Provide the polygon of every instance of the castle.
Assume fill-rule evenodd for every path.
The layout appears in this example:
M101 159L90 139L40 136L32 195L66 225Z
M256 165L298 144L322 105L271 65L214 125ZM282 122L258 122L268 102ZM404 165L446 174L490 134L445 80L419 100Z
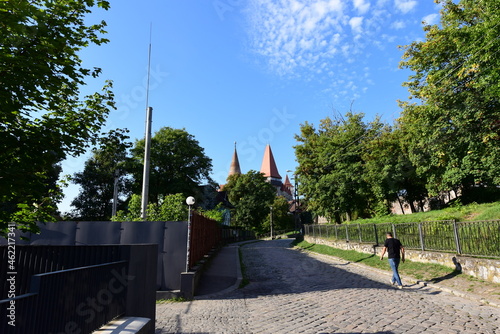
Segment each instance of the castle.
M287 174L284 182L283 183L282 178L278 171L276 164L270 145L268 144L265 149L260 171L266 178L268 182L276 188L276 192L277 196L281 196L285 197L288 201L292 201L293 197L293 189L294 187L291 183ZM235 174L241 174L241 170L236 147L236 142L228 176L228 177Z

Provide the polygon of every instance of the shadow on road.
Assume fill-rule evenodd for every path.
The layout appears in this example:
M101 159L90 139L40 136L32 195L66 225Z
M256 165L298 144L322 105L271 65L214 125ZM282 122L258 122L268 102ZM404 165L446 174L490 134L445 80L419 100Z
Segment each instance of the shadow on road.
M368 259L371 258L375 257L377 255L373 254L370 254L372 255L367 255L367 256L356 261L355 261L356 263L363 262L363 261Z
M321 291L359 289L384 289L395 293L402 292L389 284L389 276L387 276L387 283L372 279L357 272L364 269L350 267L350 262L341 260L321 261L305 253L290 247L291 239L281 239L244 245L241 247L244 265L246 269L246 279L250 282L247 286L221 297L221 299L255 298L268 295L291 294L299 294L316 291ZM412 287L413 291L422 288ZM374 274L366 269L368 274Z
M320 332L317 334L358 334L361 332ZM181 334L213 334L213 332L194 332L190 331L188 332L176 332L174 333ZM362 333L369 334L395 334L394 332L390 331L385 331L381 332L374 332L372 333L368 332L364 332ZM157 329L154 333L159 334L163 333L161 329Z
M448 279L451 279L461 274L461 271L455 270L454 271L446 275L429 280L430 283L438 283Z

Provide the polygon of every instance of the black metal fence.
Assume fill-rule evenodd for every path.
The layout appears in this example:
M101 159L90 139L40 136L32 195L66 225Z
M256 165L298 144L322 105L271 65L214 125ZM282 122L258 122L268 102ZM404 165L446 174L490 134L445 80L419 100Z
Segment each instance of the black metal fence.
M8 266L9 250L8 246L0 246L0 258L2 266L0 273L0 333L90 333L111 320L121 315L145 317L151 319L146 330L150 333L154 333L156 287L155 282L157 245L144 244L138 245L68 246L46 245L15 245L15 261L12 267ZM9 324L11 318L16 322Z
M125 312L125 299L127 291L127 287L116 283L116 277L127 268L127 261L119 261L110 263L58 271L36 275L32 277L32 283L29 293L18 296L15 300L15 327L2 320L1 333L64 333L70 326L73 330L85 333L90 333ZM7 305L11 304L11 300L1 300L0 305L0 313L5 321L9 311Z
M26 301L31 306L28 312L19 313L20 318L16 322L16 333L64 333L70 326L73 330L89 333L99 328L113 319L125 313L125 299L127 291L126 286L116 284L116 276L125 270L127 265L126 261L116 262L34 275L31 289ZM27 300L34 298L33 294L37 295L36 302ZM8 329L4 329L3 333L7 333ZM18 296L22 300L24 295Z
M285 229L287 230L279 230L267 233L261 234L257 236L258 239L262 239L279 236L280 235L284 235L292 232L296 232L298 230Z
M305 225L305 235L327 239L342 240L364 243L382 244L385 239L386 232L390 231L399 239L406 248L413 249L447 252L455 252L462 255L500 257L500 220L464 222L448 221L393 224L389 223L377 224L353 224L331 225Z
M104 263L118 261L122 259L122 251L119 245L94 246L86 246L82 247L49 245L43 246L39 245L35 246L17 245L15 249L15 265L17 269L15 292L17 296L28 293L31 284L31 280L33 276L38 274L94 265ZM4 246L0 246L0 258L3 264L0 273L0 300L6 298L9 288L7 280L8 272L6 265L8 261L8 248Z
M256 238L255 233L255 232L248 230L242 229L244 228L232 227L222 226L221 230L223 243L227 243L241 241L254 239Z

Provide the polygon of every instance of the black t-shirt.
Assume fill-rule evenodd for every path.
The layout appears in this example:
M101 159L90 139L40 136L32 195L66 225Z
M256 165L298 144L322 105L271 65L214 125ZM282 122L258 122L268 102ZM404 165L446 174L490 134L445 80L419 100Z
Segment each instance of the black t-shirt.
M384 247L387 247L388 254L388 258L400 258L400 250L402 246L401 242L397 239L393 238L387 238L384 243Z

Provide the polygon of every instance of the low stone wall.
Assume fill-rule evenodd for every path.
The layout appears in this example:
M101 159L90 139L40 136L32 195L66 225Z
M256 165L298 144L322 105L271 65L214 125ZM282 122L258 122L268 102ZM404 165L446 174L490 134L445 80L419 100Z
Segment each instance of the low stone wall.
M405 249L406 259L417 262L432 263L440 264L454 269L458 269L466 274L477 278L496 283L500 283L500 260L467 257L451 253L443 253L427 251L420 251L412 249ZM310 243L321 244L340 249L357 251L370 254L380 254L383 246L378 246L371 244L330 240L319 238L315 238L311 236L304 236L304 240Z

